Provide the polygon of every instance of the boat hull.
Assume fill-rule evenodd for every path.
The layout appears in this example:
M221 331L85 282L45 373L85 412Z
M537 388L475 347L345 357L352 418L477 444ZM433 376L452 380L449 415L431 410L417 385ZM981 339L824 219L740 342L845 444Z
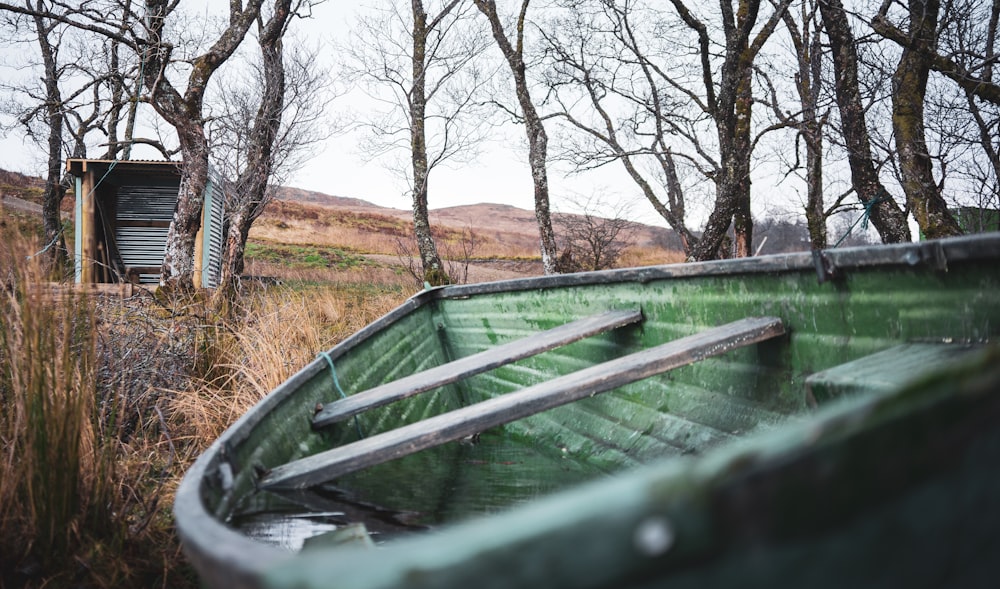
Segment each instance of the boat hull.
M957 376L951 359L929 372L952 375L939 388L909 381L898 369L897 383L917 388L902 396L898 388L820 386L808 380L839 366L908 343L957 344L994 342L1000 329L1000 236L570 275L427 290L315 360L238 421L196 463L183 481L174 508L187 554L209 586L640 586L668 579L684 585L817 579L959 579L992 571L987 558L973 564L976 545L996 548L996 510L987 499L1000 490L996 477L984 466L998 459L996 396L988 393L995 384L988 345ZM448 525L435 534L387 542L375 552L351 549L287 551L248 538L224 524L255 495L262 471L348 443L748 316L779 316L788 335L502 426L502 436L521 444L531 444L590 470L600 480L496 515ZM640 323L509 364L314 432L308 423L315 406L608 309L641 309ZM431 468L420 483L427 503L447 501L455 470ZM919 558L949 533L947 556ZM901 562L918 557L927 571ZM490 485L478 485L483 500L489 499ZM458 444L441 456L461 456ZM956 386L964 373L975 382ZM981 378L994 384L976 389Z

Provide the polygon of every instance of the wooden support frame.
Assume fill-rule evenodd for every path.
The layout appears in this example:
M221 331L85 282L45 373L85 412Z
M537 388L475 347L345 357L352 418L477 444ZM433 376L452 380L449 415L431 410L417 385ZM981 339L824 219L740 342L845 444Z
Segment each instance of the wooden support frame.
M432 368L327 404L313 417L313 427L323 427L346 419L370 409L378 407L431 390L558 347L620 327L642 321L642 315L640 310L612 310L568 323L555 328Z
M81 213L80 232L76 234L75 239L81 240L80 257L80 283L89 284L95 282L95 262L97 258L97 246L95 230L96 221L95 216L95 189L92 172L88 174L85 166L81 187Z
M261 488L274 490L314 486L362 469L452 441L577 400L614 389L694 362L784 334L784 328L780 319L772 317L756 317L741 320L593 366L511 393L494 398L275 467L258 482Z

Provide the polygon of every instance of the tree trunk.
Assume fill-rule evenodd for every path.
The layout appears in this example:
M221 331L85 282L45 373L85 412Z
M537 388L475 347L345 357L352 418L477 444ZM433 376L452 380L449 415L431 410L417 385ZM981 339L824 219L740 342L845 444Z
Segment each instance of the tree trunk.
M434 242L430 227L428 205L428 186L429 172L425 131L426 98L425 91L425 65L427 33L427 17L421 0L411 0L413 16L412 88L410 98L411 134L411 156L414 230L422 265L424 282L432 286L447 285L450 281L446 273Z
M753 98L751 88L751 71L749 67L743 73L738 91L737 100L734 111L736 122L734 135L732 140L734 147L730 154L734 161L732 165L737 174L733 179L733 199L735 204L733 220L734 237L733 256L739 258L752 256L753 221L751 211L750 157L752 150L752 144L750 124Z
M666 207L675 218L679 219L679 228L674 228L681 242L685 257L689 256L693 247L698 240L683 222L685 215L685 201L682 187L677 174L676 165L671 151L666 149L661 164L664 173L667 195L668 207Z
M239 210L229 217L222 253L222 263L218 286L213 296L213 307L224 314L231 310L239 289L239 280L244 270L245 256L245 248L251 222L247 221L243 210Z
M796 89L801 107L801 123L797 126L805 145L806 197L805 214L811 249L825 249L827 245L826 213L824 204L823 181L823 122L819 115L819 103L822 84L823 52L821 31L816 12L817 0L811 0L801 5L801 31L789 11L785 14L784 19L795 49L798 71L795 75Z
M709 112L716 127L720 153L720 168L716 182L716 201L700 240L693 248L689 259L701 261L713 259L726 254L729 249L726 245L728 228L733 224L735 240L733 251L738 256L750 255L753 227L750 209L750 160L752 148L751 131L752 94L751 81L755 58L780 21L791 0L774 2L774 11L754 36L753 31L759 18L760 0L739 0L735 12L729 0L720 3L725 42L725 50L717 98L712 85L713 73L707 36L704 25L698 22L680 0L671 0L685 21L698 32L701 38L702 76L705 84Z
M208 179L208 149L203 126L199 121L189 120L187 125L177 126L183 162L176 208L167 232L164 259L161 271L161 287L172 286L181 291L193 291L194 257L196 236L201 225L204 194Z
M263 0L230 3L229 22L208 51L189 60L190 69L184 94L180 94L165 74L173 46L163 38L166 18L177 8L178 3L165 0L145 0L144 5L148 29L143 52L143 82L151 94L150 102L159 115L176 130L183 160L177 206L167 234L164 260L160 280L161 286L171 286L181 290L193 290L194 248L197 232L200 226L204 192L208 177L208 146L204 128L203 107L204 94L212 75L233 53L242 42L250 26L257 21Z
M854 38L841 0L819 0L820 13L831 45L834 61L836 96L854 189L859 199L870 211L870 218L884 243L894 243L910 241L910 234L905 215L898 205L881 184L875 168L858 83L858 61Z
M827 248L827 233L822 178L823 161L822 144L822 131L817 120L813 118L805 123L803 130L806 147L806 181L807 199L805 213L811 248L819 250Z
M936 238L962 234L961 228L950 213L934 178L931 160L925 139L924 122L924 102L930 66L928 55L935 45L937 20L940 6L938 0L909 0L909 30L910 44L904 48L892 80L893 125L898 155L902 186L906 195L908 204L925 238Z
M543 123L531 98L526 75L526 69L523 57L523 41L526 16L529 0L522 0L516 31L516 47L512 45L503 29L494 0L476 0L475 4L490 22L492 33L511 70L517 98L523 114L529 149L529 161L534 187L534 204L540 239L540 248L545 274L554 274L561 270L557 268L558 252L551 220L547 173L547 135Z
M246 242L253 222L262 214L270 195L268 188L274 165L274 147L281 128L283 112L285 107L286 78L282 50L282 41L291 13L291 0L275 0L273 14L257 35L261 54L264 89L248 136L246 164L233 188L237 193L229 195L226 210L228 224L219 282L214 298L215 307L224 311L235 298L238 291L240 277L243 272Z
M58 66L56 62L56 50L48 39L53 27L40 16L33 16L34 22L45 71L44 83L46 94L46 119L48 128L47 147L47 168L42 209L42 216L48 269L53 278L62 278L61 273L68 259L68 254L63 235L59 208L65 192L65 186L62 182L63 173L62 151L63 145L62 136L65 120L62 110L63 104L60 92Z
M750 82L752 59L745 36L727 34L726 59L722 67L722 77L716 113L713 117L716 126L720 153L720 171L716 186L716 201L702 235L689 258L695 261L710 260L735 254L740 257L748 256L752 237L752 220L750 216L750 157L751 153L750 120L752 101ZM733 252L729 252L729 247L722 247L730 225L734 225L735 247Z

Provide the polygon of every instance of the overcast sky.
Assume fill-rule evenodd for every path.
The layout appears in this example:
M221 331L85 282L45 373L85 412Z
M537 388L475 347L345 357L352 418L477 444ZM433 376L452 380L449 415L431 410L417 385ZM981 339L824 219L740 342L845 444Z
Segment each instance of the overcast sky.
M508 204L527 209L533 209L533 189L528 168L522 128L511 125L493 141L484 145L482 155L475 164L445 164L434 170L430 179L430 203L431 209L485 202ZM411 205L404 181L379 162L368 162L357 146L361 138L358 133L330 137L307 164L284 183L291 186L341 196L360 198L384 206L405 209ZM596 195L612 202L631 202L630 217L655 225L666 226L618 164L611 164L600 170L572 176L555 164L550 164L550 196L554 210L573 211L572 202ZM323 43L325 55L331 59L335 42L347 39L357 12L365 9L354 2L328 1L315 6L312 20L294 22L298 35L309 43ZM36 175L43 174L45 163L41 150L14 131L0 141L1 167ZM365 109L367 99L359 91L331 102L331 115ZM699 228L709 203L699 204L688 202L689 224ZM132 157L159 159L158 153L138 151ZM773 199L754 199L755 208ZM224 8L226 3L219 0L209 1ZM755 214L761 215L768 211L755 209Z

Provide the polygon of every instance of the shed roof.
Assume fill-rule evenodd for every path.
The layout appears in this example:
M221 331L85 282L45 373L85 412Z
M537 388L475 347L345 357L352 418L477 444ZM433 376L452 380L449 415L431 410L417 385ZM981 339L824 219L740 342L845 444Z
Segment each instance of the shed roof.
M67 171L71 174L78 177L82 176L87 172L89 167L96 164L102 169L112 166L123 169L121 171L138 172L178 173L182 162L170 160L119 160L101 159L71 158L66 161Z

